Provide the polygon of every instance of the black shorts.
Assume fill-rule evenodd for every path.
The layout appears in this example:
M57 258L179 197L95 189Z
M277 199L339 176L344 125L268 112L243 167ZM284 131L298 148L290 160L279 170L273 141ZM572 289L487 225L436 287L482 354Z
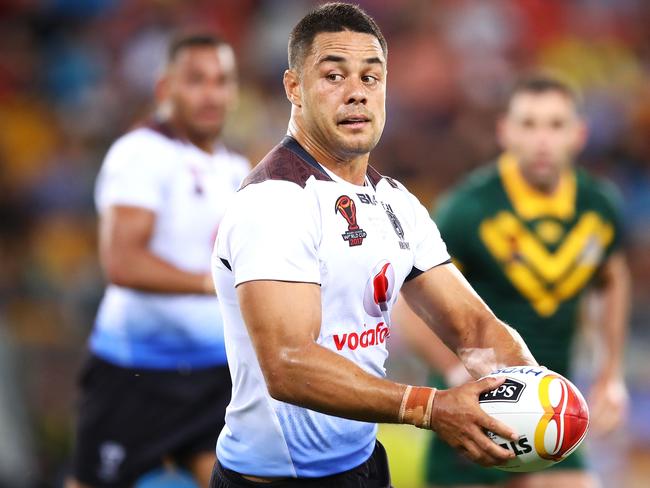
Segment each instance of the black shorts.
M224 417L231 393L231 379L227 366L206 368L185 372L122 368L91 355L83 367L80 377L81 394L72 469L74 478L83 483L97 487L115 488L129 486L144 473L161 464L164 456L181 464L195 454L202 452L214 452L217 438L224 424Z
M368 460L355 468L335 475L318 478L291 478L270 482L254 482L246 479L236 472L225 468L217 461L215 465L210 483L210 488L257 488L261 487L276 488L295 488L299 487L312 488L392 488L386 451L379 441L376 441L375 449Z

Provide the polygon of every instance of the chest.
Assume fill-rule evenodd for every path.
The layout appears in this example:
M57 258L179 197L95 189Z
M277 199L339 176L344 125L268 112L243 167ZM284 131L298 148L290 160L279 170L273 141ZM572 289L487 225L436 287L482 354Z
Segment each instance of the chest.
M548 217L526 220L522 218L511 209L505 208L485 217L478 225L478 260L472 264L473 273L485 282L489 281L494 287L500 283L527 301L540 316L547 317L553 315L561 304L576 297L589 283L603 262L614 239L614 226L606 217L595 209L588 208L577 211L575 216L566 220Z
M568 221L550 217L531 220L525 220L510 209L504 209L485 217L478 225L478 234L481 246L488 255L500 263L506 263L514 261L525 263L534 268L549 281L555 281L571 267L582 265L598 266L614 236L613 225L602 214L592 209L585 209Z
M401 191L396 189L351 188L335 184L323 184L317 195L321 221L322 234L319 251L322 284L337 284L331 287L335 299L345 300L351 296L377 302L378 298L391 304L396 298L396 293L413 266L413 239L415 234L413 210ZM370 293L372 297L364 297Z
M160 230L183 235L188 238L193 235L203 236L205 233L215 236L218 224L224 215L228 202L240 184L237 172L227 159L202 157L187 151L179 151L176 163L164 186L164 205L159 217Z

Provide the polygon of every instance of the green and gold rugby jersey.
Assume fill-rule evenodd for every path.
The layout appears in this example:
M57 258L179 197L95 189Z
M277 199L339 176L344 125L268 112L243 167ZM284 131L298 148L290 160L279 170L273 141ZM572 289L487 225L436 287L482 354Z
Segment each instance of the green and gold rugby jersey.
M524 180L513 157L505 154L494 164L474 172L439 205L434 218L453 258L465 276L498 317L516 328L523 337L539 363L565 375L569 365L569 353L577 322L579 298L584 290L595 278L604 261L621 242L621 224L616 193L611 186L591 176L581 169L567 171L563 174L557 191L550 196L538 192Z

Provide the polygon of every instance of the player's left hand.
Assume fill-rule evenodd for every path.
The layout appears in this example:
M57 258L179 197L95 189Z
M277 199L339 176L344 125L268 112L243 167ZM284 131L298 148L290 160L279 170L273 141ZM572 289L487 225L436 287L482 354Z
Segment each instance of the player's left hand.
M621 425L625 418L627 412L629 399L627 389L622 377L618 376L601 376L596 381L592 387L590 392L588 404L590 409L590 427L593 433L600 435L604 435L612 431Z

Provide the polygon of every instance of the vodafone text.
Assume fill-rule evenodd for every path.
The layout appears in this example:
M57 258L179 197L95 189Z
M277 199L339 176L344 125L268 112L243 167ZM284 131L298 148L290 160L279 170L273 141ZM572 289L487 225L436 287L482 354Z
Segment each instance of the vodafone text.
M390 334L389 328L385 324L384 322L379 322L376 327L368 329L360 333L355 332L340 334L335 334L333 337L335 345L338 351L342 350L346 345L350 350L354 350L358 348L364 348L385 343L386 339Z

